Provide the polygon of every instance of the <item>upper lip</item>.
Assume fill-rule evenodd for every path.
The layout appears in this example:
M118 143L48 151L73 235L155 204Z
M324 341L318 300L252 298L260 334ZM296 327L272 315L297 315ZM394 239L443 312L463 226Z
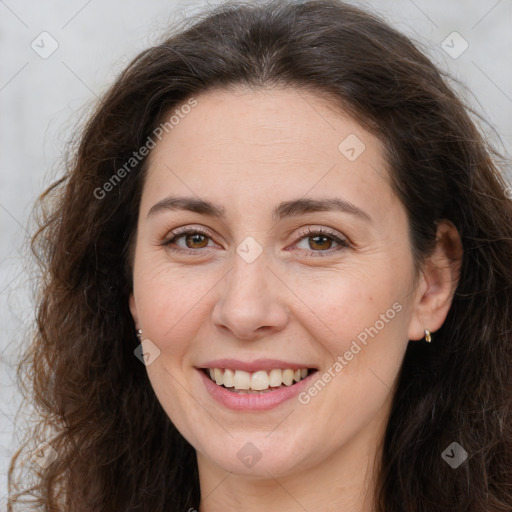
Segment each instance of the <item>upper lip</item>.
M248 372L265 371L275 369L289 369L296 370L306 368L310 369L312 368L316 369L309 364L288 362L287 361L271 359L257 359L249 362L225 358L227 359L219 359L206 362L198 366L198 368L207 369L212 368L240 370Z

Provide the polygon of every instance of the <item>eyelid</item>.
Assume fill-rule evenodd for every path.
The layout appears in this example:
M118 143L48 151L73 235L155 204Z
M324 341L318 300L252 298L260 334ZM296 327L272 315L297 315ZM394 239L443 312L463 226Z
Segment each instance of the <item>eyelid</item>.
M306 230L299 235L300 236L299 240L300 240L309 236L317 234L324 234L344 242L349 243L348 238L342 234L331 228L323 227L321 226L317 227L307 226Z
M209 238L213 241L213 237L211 232L205 228L200 227L188 226L182 226L184 227L177 228L170 232L162 242L160 245L167 246L171 244L176 239L188 234L201 234ZM197 248L196 250L189 250L193 252L198 252ZM187 251L187 249L182 249L183 251Z
M337 243L339 247L330 249L323 251L318 250L316 251L310 249L305 251L309 253L324 256L337 252L341 249L346 249L352 247L352 244L347 237L336 231L331 228L319 227L317 228L308 226L305 232L300 235L293 245L295 245L303 240L316 235L321 235L326 236L332 239Z

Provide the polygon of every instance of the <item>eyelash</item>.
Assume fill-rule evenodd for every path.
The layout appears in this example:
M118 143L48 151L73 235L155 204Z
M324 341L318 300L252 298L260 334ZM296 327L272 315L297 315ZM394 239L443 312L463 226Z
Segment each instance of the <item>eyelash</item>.
M329 249L324 251L320 250L305 250L310 256L317 257L321 257L350 247L350 243L345 239L339 237L333 232L323 228L315 229L308 228L306 232L295 242L297 243L305 239L320 235L326 236L330 238L340 245L333 249ZM185 235L190 235L201 234L211 239L209 233L199 228L195 228L193 229L186 229L182 231L178 231L172 232L173 237L162 244L168 248L172 252L177 253L194 255L206 248L198 249L188 249L171 247L171 244Z

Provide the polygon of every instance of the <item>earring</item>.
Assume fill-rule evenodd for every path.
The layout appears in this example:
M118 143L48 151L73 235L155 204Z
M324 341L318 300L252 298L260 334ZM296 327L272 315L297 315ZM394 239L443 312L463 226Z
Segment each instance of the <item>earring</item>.
M140 340L138 341L142 341L142 330L140 329L139 328L136 332L137 338Z
M426 342L431 342L431 332L427 329L424 330L425 334L425 338Z

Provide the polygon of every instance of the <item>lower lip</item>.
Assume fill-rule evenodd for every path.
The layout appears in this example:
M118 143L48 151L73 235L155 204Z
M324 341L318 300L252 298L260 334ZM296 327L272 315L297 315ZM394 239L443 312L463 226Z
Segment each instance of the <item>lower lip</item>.
M307 382L315 372L302 380L288 387L279 388L274 391L258 394L246 394L229 391L228 389L218 385L211 380L202 370L198 370L208 391L215 400L226 407L235 410L269 410L298 395L303 388L307 386Z

